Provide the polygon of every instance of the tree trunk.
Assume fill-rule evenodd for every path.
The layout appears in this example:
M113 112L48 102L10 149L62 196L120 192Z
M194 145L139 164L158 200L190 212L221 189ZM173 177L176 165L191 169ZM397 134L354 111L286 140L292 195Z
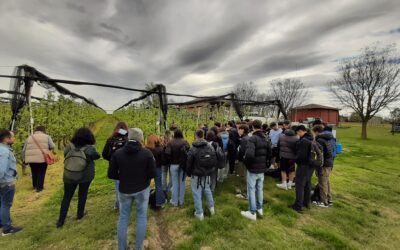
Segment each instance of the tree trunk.
M368 120L366 121L362 121L362 129L361 138L363 139L367 139L367 126Z

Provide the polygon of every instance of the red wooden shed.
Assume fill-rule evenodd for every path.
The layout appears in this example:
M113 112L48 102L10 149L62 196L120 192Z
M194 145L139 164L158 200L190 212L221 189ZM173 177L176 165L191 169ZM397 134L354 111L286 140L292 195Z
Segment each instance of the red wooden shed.
M331 107L315 104L310 104L308 105L296 107L291 110L291 120L295 122L301 122L305 120L307 120L307 118L319 118L324 122L337 125L339 122L339 109L337 108Z

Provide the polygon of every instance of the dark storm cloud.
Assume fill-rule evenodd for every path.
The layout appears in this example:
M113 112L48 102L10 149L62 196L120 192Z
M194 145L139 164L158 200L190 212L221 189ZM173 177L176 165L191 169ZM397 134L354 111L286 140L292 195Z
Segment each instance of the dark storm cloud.
M290 74L296 76L295 72L306 71L308 75L298 76L311 84L324 82L335 73L335 59L355 55L360 48L378 39L395 39L400 32L393 24L397 23L400 6L396 0L350 0L341 2L308 0L300 1L233 0L229 1L173 0L169 1L159 0L152 1L138 0L90 0L82 1L62 0L58 1L42 0L5 0L0 2L0 30L4 35L1 40L0 65L29 63L49 71L45 74L62 76L69 79L87 80L142 88L146 82L164 82L170 90L187 93L218 94L229 91L231 85L241 81L258 81ZM112 107L114 99L106 97L111 91L101 89L77 88L104 105ZM131 93L118 92L122 99L130 97Z

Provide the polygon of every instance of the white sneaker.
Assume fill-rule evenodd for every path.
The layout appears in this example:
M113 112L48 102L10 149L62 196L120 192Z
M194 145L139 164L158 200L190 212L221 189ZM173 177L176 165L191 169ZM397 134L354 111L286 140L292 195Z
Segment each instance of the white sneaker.
M215 209L216 208L213 207L209 208L209 210L211 215L215 215Z
M204 219L204 214L197 215L199 214L194 213L194 215L198 220L203 221Z
M269 169L271 170L275 169L275 166L274 165L270 165Z
M241 215L244 217L254 221L258 220L257 219L256 214L253 214L249 211L241 211Z
M288 185L290 187L295 187L295 182L290 182L289 180Z
M276 184L277 187L281 189L288 190L288 187L286 183L279 183L281 184Z
M263 216L263 209L259 209L258 211L257 209L257 213L261 216Z

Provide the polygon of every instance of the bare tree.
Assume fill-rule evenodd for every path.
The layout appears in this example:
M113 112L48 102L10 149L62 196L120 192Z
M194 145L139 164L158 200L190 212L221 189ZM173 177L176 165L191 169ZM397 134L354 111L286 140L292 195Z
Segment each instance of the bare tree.
M157 94L151 94L151 95L145 98L143 102L145 106L150 107L158 107L159 105L159 98ZM156 86L156 84L152 82L145 84L145 90L149 91L153 90Z
M367 127L368 121L380 111L398 100L400 96L400 83L398 77L400 71L399 66L393 58L396 52L394 44L385 48L380 48L376 45L371 47L367 47L363 49L361 54L355 58L344 60L340 66L340 75L338 79L334 80L331 84L331 89L334 94L342 104L354 110L360 117L362 125L362 130L361 139L367 139Z
M242 101L255 101L257 96L258 89L257 88L252 82L247 82L249 83L243 82L245 83L240 83L236 84L232 90L233 91L231 92L235 94L237 99L242 100L238 103L243 103ZM250 107L242 107L242 112L247 116L251 109Z
M271 82L272 94L274 98L281 101L282 107L286 114L289 114L294 107L302 105L306 100L308 98L309 94L305 87L305 84L299 80L295 79L286 79L282 80L278 79Z

